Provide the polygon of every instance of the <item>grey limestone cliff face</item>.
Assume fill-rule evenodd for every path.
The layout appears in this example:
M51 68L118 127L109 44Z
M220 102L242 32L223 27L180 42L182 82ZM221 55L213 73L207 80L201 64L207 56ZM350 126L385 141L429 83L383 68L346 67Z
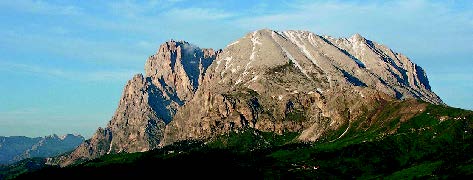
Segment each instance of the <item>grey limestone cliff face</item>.
M93 137L82 144L74 151L67 155L50 160L50 164L59 164L63 166L73 163L79 160L86 160L95 158L105 154L125 152L139 152L146 151L157 148L163 138L166 124L170 122L177 109L191 99L198 86L199 82L202 78L206 69L216 57L217 52L211 49L202 49L183 41L170 41L161 45L156 54L149 57L145 66L145 75L138 74L128 81L125 87L117 109L111 120L105 128L99 128Z
M168 97L178 102L187 101L191 99L199 84L207 68L213 61L215 59L216 53L213 49L202 49L194 45L184 42L169 41L165 43L161 46L156 54L152 56L146 61L145 70L146 77L150 77L153 83L157 85L162 90L167 92L172 96Z
M270 131L278 133L291 132L300 132L300 141L315 141L325 132L338 129L343 125L360 117L363 113L374 109L375 105L387 101L418 99L436 104L442 103L439 97L430 90L430 86L423 69L413 63L405 56L377 43L368 40L357 34L349 38L335 38L317 35L306 31L274 31L265 29L253 32L227 46L209 68L200 87L191 101L179 109L173 120L166 128L163 145L186 139L205 139L244 127L251 127L264 131Z

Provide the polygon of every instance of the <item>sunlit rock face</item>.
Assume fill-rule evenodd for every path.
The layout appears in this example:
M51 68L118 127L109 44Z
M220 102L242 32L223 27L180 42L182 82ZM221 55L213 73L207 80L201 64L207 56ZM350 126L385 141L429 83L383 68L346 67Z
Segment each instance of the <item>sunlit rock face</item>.
M300 140L309 141L316 141L325 131L337 129L343 125L357 118L380 102L409 99L418 99L436 104L442 104L441 100L431 89L424 70L410 61L407 57L379 44L366 39L357 34L349 38L334 38L327 36L322 36L306 31L274 31L265 29L250 33L227 46L207 70L202 83L192 99L184 106L180 108L166 129L163 145L186 139L205 139L244 127L250 127L265 131L272 131L277 133L292 132L301 132Z

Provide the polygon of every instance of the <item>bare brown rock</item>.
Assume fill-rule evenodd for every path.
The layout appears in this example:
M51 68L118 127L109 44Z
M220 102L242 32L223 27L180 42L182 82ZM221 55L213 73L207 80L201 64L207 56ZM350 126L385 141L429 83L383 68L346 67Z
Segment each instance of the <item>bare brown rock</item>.
M216 57L216 52L211 49L201 49L191 44L184 42L169 41L160 46L158 52L147 60L145 67L146 76L151 78L153 83L159 86L160 89L169 88L168 92L174 92L179 101L186 101L191 99L199 84L199 81L207 68Z
M70 154L50 160L49 164L58 164L65 166L77 161L92 159L107 154L125 152L139 152L146 151L157 148L163 138L166 123L169 123L179 107L192 98L207 68L215 58L218 52L216 52L211 49L201 49L186 42L169 41L161 45L157 53L149 58L146 63L145 68L146 75L138 74L128 81L125 87L117 109L114 115L105 129L99 128L92 138L83 143L74 151Z

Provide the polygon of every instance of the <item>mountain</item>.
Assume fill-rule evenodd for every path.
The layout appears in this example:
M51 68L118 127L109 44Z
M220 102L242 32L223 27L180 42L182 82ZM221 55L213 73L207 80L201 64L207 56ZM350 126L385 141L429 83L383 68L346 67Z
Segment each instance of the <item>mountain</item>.
M276 31L265 29L250 33L221 50L203 49L183 41L169 41L161 45L157 52L146 60L144 75L135 75L127 84L115 113L106 128L99 128L93 137L82 144L70 154L52 159L48 163L63 166L96 158L106 154L140 152L152 150L185 140L211 141L218 136L251 128L258 131L278 134L293 133L297 134L296 141L312 143L321 140L332 132L342 131L336 139L342 139L354 128L368 128L376 126L388 106L401 101L413 102L408 106L397 109L397 116L389 117L389 122L398 118L401 123L426 111L427 104L416 101L423 101L433 104L443 105L442 101L431 89L425 71L402 54L397 53L385 46L368 40L357 34L349 38L334 38L305 31ZM395 134L395 130L386 130L383 134Z
M49 162L53 164L59 163L63 165L67 165L77 161L92 159L107 154L125 152L141 152L150 150L158 147L164 135L165 126L170 122L180 106L181 106L193 97L194 93L201 82L206 70L216 57L219 52L211 49L201 49L187 42L181 41L177 42L172 40L161 45L155 55L150 56L146 62L145 71L145 75L138 74L128 81L125 87L117 109L106 128L99 128L92 138L87 140L69 155L60 157Z
M367 40L357 34L347 39L343 38L337 39L326 36L321 36L305 31L285 31L281 32L264 29L250 33L225 48L207 71L202 84L196 92L195 97L178 110L172 121L166 128L163 145L186 139L205 139L240 128L248 126L263 131L275 132L279 134L286 132L301 132L299 139L303 141L317 141L325 131L336 130L358 118L368 111L375 109L377 104L394 100L417 99L436 104L442 104L441 99L432 92L424 70L410 61L407 57L377 43ZM422 111L424 107L416 107L409 116Z
M68 134L60 137L54 134L50 136L32 138L21 136L16 136L6 137L0 136L0 164L10 164L19 161L23 159L35 157L49 157L56 156L60 154L74 149L81 144L84 140L83 136Z

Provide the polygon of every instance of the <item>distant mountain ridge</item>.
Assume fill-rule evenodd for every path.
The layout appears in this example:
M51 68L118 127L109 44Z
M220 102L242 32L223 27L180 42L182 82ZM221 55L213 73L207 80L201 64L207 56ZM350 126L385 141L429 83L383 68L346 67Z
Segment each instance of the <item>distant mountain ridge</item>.
M79 135L68 134L61 136L55 134L49 136L32 138L23 136L12 136L8 137L0 136L0 164L10 164L19 161L23 159L35 157L49 157L56 156L62 153L72 150L82 143L86 139Z
M288 132L298 133L298 141L315 142L329 132L344 129L346 133L354 121L370 115L366 126L370 126L383 106L390 102L416 99L435 104L443 104L442 100L432 91L424 70L405 56L385 46L366 39L358 34L348 38L337 38L319 35L306 31L276 31L264 29L249 33L221 50L200 48L185 41L168 41L161 45L156 53L148 58L145 65L145 75L137 74L127 82L117 109L107 127L98 129L92 138L86 141L70 154L53 159L49 163L64 166L80 161L93 159L106 154L147 151L185 140L207 140L217 136L250 127L260 131L281 134ZM402 120L410 118L426 110L424 105L414 103L413 107L404 110Z

